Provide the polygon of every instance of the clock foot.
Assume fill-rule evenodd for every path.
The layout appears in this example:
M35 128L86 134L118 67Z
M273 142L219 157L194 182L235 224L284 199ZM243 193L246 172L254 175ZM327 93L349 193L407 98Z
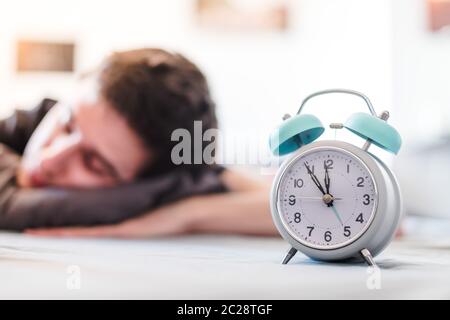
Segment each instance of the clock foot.
M366 249L361 250L360 252L362 256L366 262L369 266L375 267L377 266L374 260L372 255L369 250L365 248Z
M283 258L282 264L286 264L294 257L297 252L297 249L296 249L292 247L288 252L284 259Z

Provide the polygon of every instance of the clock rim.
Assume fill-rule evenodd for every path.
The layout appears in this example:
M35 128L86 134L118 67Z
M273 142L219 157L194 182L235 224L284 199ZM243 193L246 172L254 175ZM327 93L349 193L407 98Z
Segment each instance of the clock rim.
M272 188L276 192L272 192L272 210L276 210L277 219L282 225L284 230L280 230L278 224L276 223L278 229L284 238L283 231L286 231L291 238L301 245L310 249L324 251L331 251L345 248L354 243L364 235L370 228L378 212L378 204L380 196L379 191L379 187L373 171L365 161L359 156L356 153L349 150L357 147L351 144L341 141L318 141L305 146L301 148L287 160L283 163L278 172ZM370 219L361 231L354 237L348 240L338 244L327 246L315 245L305 241L295 234L287 224L280 210L278 198L280 190L280 185L284 176L289 168L300 158L308 154L322 150L331 150L329 149L338 151L347 154L356 159L361 163L368 172L373 182L375 193L375 202L371 212ZM375 162L372 167L376 168ZM347 150L346 146L351 146ZM286 240L292 244L287 238ZM365 152L361 149L358 150Z

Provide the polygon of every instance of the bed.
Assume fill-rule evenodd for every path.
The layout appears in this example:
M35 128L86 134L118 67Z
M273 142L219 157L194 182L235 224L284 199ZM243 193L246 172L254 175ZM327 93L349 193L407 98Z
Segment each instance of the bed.
M450 298L450 230L441 222L431 222L415 221L405 224L409 235L393 242L388 249L376 258L380 268L378 286L373 286L374 269L368 269L365 265L331 264L316 262L298 254L289 265L281 265L280 261L288 248L285 242L278 238L201 235L140 240L90 239L62 239L38 238L16 233L0 232L0 298L5 299L123 299L317 299L366 299L439 299ZM421 232L415 232L420 225ZM439 229L433 228L434 223Z

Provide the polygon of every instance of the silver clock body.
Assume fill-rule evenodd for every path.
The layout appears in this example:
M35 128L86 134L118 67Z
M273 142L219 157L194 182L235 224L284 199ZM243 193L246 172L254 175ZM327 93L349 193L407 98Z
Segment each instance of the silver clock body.
M271 193L271 209L274 222L281 235L294 248L313 259L327 261L350 260L362 260L361 250L368 249L374 257L385 248L392 239L398 226L402 212L402 202L400 188L394 175L384 163L375 156L364 150L346 142L330 140L314 142L302 147L283 163L274 180ZM368 173L373 184L373 205L370 217L364 227L357 235L346 241L328 247L311 244L294 232L282 211L280 195L280 187L288 176L287 172L300 160L307 155L317 153L323 150L345 154L359 161Z

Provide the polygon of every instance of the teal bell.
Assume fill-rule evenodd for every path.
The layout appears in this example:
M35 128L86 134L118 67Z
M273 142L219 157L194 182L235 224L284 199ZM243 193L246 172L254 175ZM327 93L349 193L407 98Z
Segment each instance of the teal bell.
M321 122L315 115L305 114L300 115L299 114L287 119L272 133L269 139L269 145L273 154L282 156L292 152L307 144L312 142L321 136L324 131L324 127Z
M358 113L352 114L344 124L344 127L352 132L376 145L381 148L386 150L392 153L397 154L400 149L402 142L401 137L397 130L385 121L370 114L360 112Z

